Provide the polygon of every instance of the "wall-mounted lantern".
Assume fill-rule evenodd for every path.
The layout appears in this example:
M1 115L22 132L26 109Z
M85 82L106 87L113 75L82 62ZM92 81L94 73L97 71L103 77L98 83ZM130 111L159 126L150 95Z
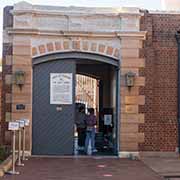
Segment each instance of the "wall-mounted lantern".
M132 72L127 72L125 75L125 79L126 85L129 89L130 91L130 88L134 86L135 80L135 78L136 74Z
M20 87L21 90L22 88L22 87L25 83L25 72L21 70L19 70L15 72L14 75L14 83Z

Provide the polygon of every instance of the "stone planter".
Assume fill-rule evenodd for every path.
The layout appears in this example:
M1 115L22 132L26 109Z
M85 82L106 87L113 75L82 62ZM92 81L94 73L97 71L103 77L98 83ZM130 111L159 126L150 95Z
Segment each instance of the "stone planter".
M0 164L0 177L4 176L4 175L12 166L12 155L10 155L7 159L2 162L2 164ZM16 159L17 161L17 157L16 155Z

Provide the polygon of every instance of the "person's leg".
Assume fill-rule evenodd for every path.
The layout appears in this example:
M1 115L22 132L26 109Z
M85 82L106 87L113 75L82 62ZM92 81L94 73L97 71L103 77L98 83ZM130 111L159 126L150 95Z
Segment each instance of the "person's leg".
M80 146L80 128L77 128L78 138L78 149Z
M86 131L86 135L85 144L85 152L88 153L88 149L90 137L90 132L88 131Z
M79 133L79 144L78 144L81 148L83 145L83 132L82 128L80 128Z
M82 131L82 146L85 147L85 143L86 135L86 130L84 128Z
M91 142L92 152L95 151L96 151L95 144L95 127L92 131L91 136Z

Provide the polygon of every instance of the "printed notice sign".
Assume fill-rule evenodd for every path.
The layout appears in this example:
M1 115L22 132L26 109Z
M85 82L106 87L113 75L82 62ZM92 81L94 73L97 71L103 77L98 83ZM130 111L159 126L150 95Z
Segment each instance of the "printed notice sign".
M72 104L72 85L72 77L73 79L72 73L51 73L50 76L50 104Z
M19 122L9 122L8 126L8 130L19 130Z
M111 125L112 123L112 115L106 114L104 116L104 125Z

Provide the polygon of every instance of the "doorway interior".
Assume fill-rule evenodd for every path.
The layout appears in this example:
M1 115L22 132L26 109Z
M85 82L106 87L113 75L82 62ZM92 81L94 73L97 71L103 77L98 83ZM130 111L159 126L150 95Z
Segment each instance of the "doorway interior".
M86 115L89 108L93 108L95 110L95 114L97 119L96 131L95 140L95 144L97 151L96 153L93 153L93 155L117 155L117 108L117 70L116 66L109 64L101 62L95 61L87 61L89 60L84 61L78 60L76 63L76 85L75 90L76 88L75 101L76 113L78 113L80 107L84 106ZM76 126L75 124L74 137L74 155L84 155L84 148L78 146L78 135ZM80 141L85 141L85 136L82 136L83 140Z

